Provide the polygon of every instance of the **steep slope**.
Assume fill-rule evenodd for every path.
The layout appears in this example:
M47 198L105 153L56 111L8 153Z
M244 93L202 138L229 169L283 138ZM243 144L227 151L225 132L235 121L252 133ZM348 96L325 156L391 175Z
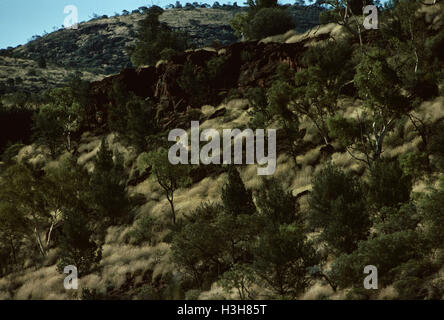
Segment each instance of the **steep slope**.
M155 178L149 176L149 172L139 172L136 161L138 154L133 147L125 145L119 136L104 129L103 115L113 108L119 107L119 103L113 95L115 88L120 86L140 97L153 99L158 103L157 116L165 132L174 127L189 128L189 120L200 120L201 129L213 128L219 131L225 128L244 128L248 125L253 107L248 99L240 98L246 89L254 87L268 87L279 63L285 63L295 70L300 70L302 56L308 47L331 37L337 38L345 35L341 27L329 24L301 35L292 32L258 42L236 43L220 49L207 49L193 50L176 55L169 61L159 62L156 67L135 69L127 68L118 74L93 83L90 87L91 97L88 114L90 126L81 136L75 151L78 163L92 171L94 158L100 147L102 138L106 139L114 153L123 154L125 166L129 174L128 190L130 195L142 197L132 224L109 227L107 231L99 268L80 279L80 289L89 289L93 298L122 299L154 299L153 290L171 289L183 279L184 273L172 262L171 235L168 212L169 204ZM313 123L305 116L300 116L300 126L304 134L295 165L288 153L278 151L277 166L274 176L285 191L289 191L296 197L302 212L306 212L314 175L327 166L329 161L344 170L363 180L368 172L366 165L354 159L336 138L327 147L319 136ZM74 293L63 288L63 275L56 271L57 248L53 247L41 263L29 259L26 263L26 269L0 279L0 299L74 299L80 297L80 291ZM179 220L203 202L220 202L222 186L227 182L227 175L222 167L220 171L210 169L202 174L192 173L193 183L188 187L178 189L175 195L175 203ZM410 121L401 122L388 136L384 148L384 158L392 160L403 154L421 151L421 140ZM189 65L190 78L209 66L208 61L218 61L220 77L211 78L209 96L202 95L203 100L199 100L183 91L181 80L185 67ZM429 125L434 125L444 119L444 99L442 95L422 101L415 115ZM56 165L66 154L53 161L45 150L34 145L29 145L20 150L16 160L26 161L38 168ZM334 290L322 280L314 278L312 287L299 297L303 299L345 299L349 288ZM235 291L225 292L218 282L209 283L205 290L191 290L182 296L171 293L171 299L195 298L208 299L240 298ZM345 92L338 100L339 113L350 120L363 109L364 101ZM238 166L243 183L256 194L264 182L257 174L256 165ZM132 235L144 218L152 218L155 223L152 239L137 242ZM391 285L371 293L375 299L398 298L396 291ZM426 190L426 181L420 179L414 183L413 192ZM255 298L259 299L267 297L265 288L255 287ZM438 272L433 280L442 281L442 272ZM314 232L308 235L316 239ZM321 243L321 251L327 251ZM96 114L101 114L100 122ZM426 287L426 279L421 279ZM331 256L327 264L332 262Z

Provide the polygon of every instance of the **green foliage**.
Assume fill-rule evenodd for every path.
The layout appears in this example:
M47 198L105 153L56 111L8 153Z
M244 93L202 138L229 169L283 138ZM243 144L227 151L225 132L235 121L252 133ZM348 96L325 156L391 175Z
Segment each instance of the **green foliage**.
M228 263L232 265L238 263L246 262L250 259L249 246L254 236L260 228L259 224L260 220L256 214L256 208L253 202L251 191L247 190L237 170L233 167L229 167L228 174L228 181L223 187L221 197L223 205L223 213L218 216L216 220L217 228L222 232L224 241L226 244L226 254L228 257Z
M361 134L359 124L356 120L352 119L348 119L337 115L332 117L327 120L327 125L330 137L339 140L343 145L347 146L359 143L360 135Z
M256 203L262 214L265 215L267 221L273 225L290 224L296 222L300 223L301 219L298 209L296 200L291 191L286 192L281 185L276 179L272 179L268 180L264 180L264 185L260 188L256 197Z
M381 209L379 217L376 220L374 225L375 229L378 234L389 234L406 230L415 230L421 220L416 207L413 202L400 205L398 209L398 207L384 207Z
M304 291L311 281L308 269L318 264L320 260L311 242L307 240L301 219L296 207L296 199L288 192L284 191L278 181L272 180L264 180L264 184L257 194L257 204L262 216L260 222L263 226L256 241L252 245L252 252L253 256L252 267L257 278L261 280L267 288L280 298L294 298Z
M131 58L133 65L138 66L148 64L155 64L161 57L166 55L167 51L163 51L166 49L171 49L176 51L183 51L188 47L185 35L171 30L166 24L159 21L159 16L163 13L163 9L157 6L153 6L147 10L146 16L139 24L138 42L132 53ZM167 54L171 56L171 50Z
M207 278L212 278L216 274L222 270L225 264L224 257L224 252L227 248L222 231L216 225L217 216L222 212L222 207L219 205L204 203L193 212L190 217L191 221L182 227L174 236L171 248L174 261L186 275L190 277L199 288L202 288Z
M261 39L266 37L284 33L296 27L291 16L286 10L279 8L264 8L259 10L249 22L249 27L247 33L247 37L250 39Z
M319 261L318 257L310 241L308 241L301 226L296 224L283 224L276 228L267 228L255 244L253 249L254 255L253 267L256 273L264 282L267 287L280 298L295 298L305 290L310 283L310 277L308 273L308 268L316 265Z
M416 300L425 299L438 299L442 296L443 288L441 280L433 283L429 280L431 275L439 269L440 266L426 258L424 259L412 259L396 268L397 275L393 285L397 291L400 299L406 300L418 299Z
M75 210L65 210L63 213L63 233L60 239L59 245L60 251L60 258L57 265L57 268L60 273L63 273L66 266L71 265L76 266L80 277L85 275L98 264L101 258L101 247L92 238L94 234L87 214L77 209Z
M1 156L1 161L7 166L13 165L15 161L15 157L18 155L19 151L25 146L21 143L17 143L15 144L11 144L8 146L7 146L5 150Z
M29 168L22 164L16 164L6 169L3 173L0 183L0 198L2 202L8 204L6 208L14 211L18 221L24 222L23 227L27 235L35 238L36 242L36 247L42 256L46 256L46 246L41 237L41 233L50 223L51 217L50 213L52 209L46 199L47 195L46 192L47 183L45 180L37 178L36 173Z
M330 274L331 278L342 288L353 286L358 287L362 286L362 271L366 265L375 265L378 270L378 278L379 286L384 286L394 281L397 274L397 267L413 259L419 259L424 256L425 250L424 243L415 231L406 230L396 232L389 234L382 234L376 237L360 242L357 251L352 253L339 256L334 262Z
M176 213L174 205L174 194L177 189L188 185L191 181L189 176L190 170L190 166L181 164L174 165L169 162L167 149L160 148L156 151L141 154L138 159L138 169L143 172L149 167L151 167L151 171L157 181L164 191L171 208L172 222L176 224Z
M58 155L60 148L64 141L63 136L64 130L63 125L60 120L58 111L51 106L47 105L40 108L38 115L34 118L34 129L37 142L48 147L50 151L52 157L54 158Z
M298 114L305 115L312 121L326 144L329 142L327 123L327 118L334 115L337 110L337 100L341 93L342 88L351 80L352 76L353 64L351 58L351 49L350 44L345 41L339 41L334 43L330 43L312 48L304 56L304 64L308 67L295 74L294 83L295 88L291 98L292 107Z
M434 247L441 248L444 240L444 229L442 228L444 221L444 180L441 179L439 188L434 190L430 193L424 196L420 203L421 211L424 215L427 226L427 237L431 242Z
M7 273L13 269L21 260L21 256L20 247L22 246L23 238L29 233L28 226L29 224L25 216L16 211L13 204L9 204L3 201L0 204L0 258L1 256L0 265L0 275Z
M361 184L350 174L329 165L317 174L313 181L313 189L309 201L309 217L310 225L314 228L322 228L320 239L327 242L327 243L335 253L350 253L356 249L359 241L365 239L369 232L370 225L369 213L365 204L365 199Z
M72 146L72 137L80 128L85 116L84 107L77 99L78 95L73 89L69 87L54 89L49 94L50 103L41 107L39 112L35 118L34 130L36 138L38 142L49 147L52 157L57 156L59 151L63 149L71 152Z
M298 166L296 158L300 151L299 147L306 132L299 128L299 116L292 108L291 102L294 95L293 87L289 83L290 79L294 76L294 71L289 68L287 64L280 64L276 71L275 80L270 88L267 90L266 95L268 105L264 108L262 98L258 91L255 95L259 108L254 111L252 122L255 125L263 124L265 126L274 120L278 120L283 132L283 138L280 142L284 150L288 150L293 159L295 166Z
M255 291L250 287L255 284L256 279L254 271L249 265L245 264L236 264L228 271L223 274L219 282L222 287L226 293L230 293L233 289L237 290L238 295L240 300L254 299Z
M196 106L200 106L210 101L210 95L211 89L208 82L209 81L207 73L201 68L196 66L188 62L184 64L183 70L181 76L178 80L178 83L180 87L187 95L191 103Z
M104 226L111 224L111 225L123 222L129 218L129 213L131 210L125 186L125 180L126 176L121 155L117 154L115 161L113 158L113 153L110 149L106 140L102 138L102 144L94 160L94 170L90 178L91 197L97 214L102 220Z
M158 132L158 125L155 116L155 106L154 102L148 99L145 100L132 96L126 104L126 130L120 133L126 140L136 147L138 152L145 150L150 146L148 142L147 137L152 135Z
M158 224L157 220L153 217L145 215L136 221L135 225L131 231L129 232L129 236L133 239L136 244L141 244L145 242L153 246L155 233L158 228Z
M368 186L368 197L372 205L377 208L394 206L406 202L410 199L410 194L412 186L411 177L403 174L398 161L384 161L382 160L374 164L370 171Z
M442 147L444 144L444 122L439 122L435 127L432 132L430 139L430 142L428 146L428 150L433 156L432 161L432 165L437 168L440 172L444 172L444 151Z
M239 38L243 38L247 36L249 24L250 19L248 14L246 13L237 13L231 21L230 19L230 24L231 28L235 31L235 35Z
M390 117L409 108L408 100L401 94L400 90L401 82L396 73L392 68L387 61L387 55L382 49L369 47L365 55L362 55L359 63L357 67L356 74L354 80L360 97L364 98L364 105L373 111L380 113L381 117Z
M99 243L96 239L96 223L102 218L95 216L93 205L90 200L91 192L88 173L85 169L78 165L76 159L71 156L58 163L58 166L48 168L46 174L47 186L46 191L48 204L53 208L56 215L53 218L53 225L58 222L61 221L62 225L61 235L57 237L57 242L59 249L57 268L59 272L63 274L65 266L73 265L77 267L80 277L86 274L96 267L101 258L101 247ZM61 220L59 218L61 212Z
M429 161L427 153L423 152L410 152L400 156L399 159L400 166L402 170L404 175L417 179L421 178L425 173L429 171Z
M261 220L255 213L256 209L251 197L251 192L247 191L236 169L230 167L228 181L224 187L222 194L223 206L215 204L203 204L194 211L185 225L175 234L172 246L174 261L184 269L187 274L199 288L212 281L233 266L250 262L251 258L250 245L254 238L259 233ZM229 277L229 283L233 284L233 278Z
M223 187L221 196L223 204L225 209L228 214L233 216L242 215L250 215L256 213L256 208L253 202L252 198L251 191L245 189L245 187L237 169L232 166L230 166L228 170L228 180L227 184Z
M268 104L267 100L266 91L262 88L257 87L253 88L250 88L246 91L245 96L248 100L253 109L248 113L251 117L249 125L252 129L263 128L268 126L268 124L272 118L268 111Z
M285 8L278 6L276 1L272 0L273 1L260 1L257 3L250 1L250 9L248 13L241 12L236 14L230 22L232 29L235 30L235 35L250 40L255 39L259 40L266 37L284 33L295 28L295 24L291 15Z

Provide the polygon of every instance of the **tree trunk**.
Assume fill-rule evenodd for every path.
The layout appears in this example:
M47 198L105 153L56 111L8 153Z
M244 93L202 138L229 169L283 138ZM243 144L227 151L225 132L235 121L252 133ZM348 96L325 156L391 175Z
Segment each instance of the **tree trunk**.
M46 245L48 247L50 243L51 235L55 224L54 220L51 224L50 229L49 229L47 238Z
M173 223L175 226L176 222L176 215L173 201L173 197L171 197L171 200L167 195L167 198L170 204L172 216Z
M40 234L37 228L37 227L34 228L34 232L39 248L39 249L43 257L47 256L46 255L46 251L44 247L41 239Z

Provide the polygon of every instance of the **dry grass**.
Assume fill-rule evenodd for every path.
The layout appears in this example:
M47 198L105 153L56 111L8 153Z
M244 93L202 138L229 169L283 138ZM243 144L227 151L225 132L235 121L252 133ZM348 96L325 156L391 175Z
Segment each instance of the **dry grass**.
M313 39L318 36L329 34L335 39L346 37L347 35L343 27L333 23L324 25L317 27L319 28L314 28L305 32L306 33L298 34L294 35L286 39L285 43L296 43L308 39L312 39L307 43L310 45L315 45L317 41L313 41Z
M74 72L54 65L49 65L45 68L39 68L37 62L33 60L7 57L3 56L0 56L0 79L5 80L9 78L16 80L15 87L18 90L26 90L37 91L53 87L57 87L61 84L66 83L67 77ZM89 81L94 81L102 79L103 75L95 75L89 72L82 72L83 79ZM20 83L15 79L21 79ZM6 98L4 102L9 102Z
M319 282L317 282L309 288L300 298L302 300L318 300L329 299L334 293L334 292L330 286L323 284Z
M161 241L169 231L160 232L156 236L155 246L136 246L127 242L129 232L134 225L108 228L101 262L102 272L91 274L80 279L79 286L83 288L97 289L102 293L108 285L117 288L126 283L128 275L135 277L136 281L142 282L141 274L147 271L152 271L152 280L179 272L171 261L170 245ZM53 258L48 258L46 262L49 266L34 270L28 269L25 273L11 275L0 280L0 298L10 299L48 299L52 298L69 299L73 297L63 289L63 276L56 271ZM324 167L325 163L317 164L320 154L320 145L296 157L301 169L296 169L292 159L286 154L278 154L276 171L273 177L280 181L284 190L291 190L295 196L312 189L312 178ZM221 187L226 183L226 173L218 176L208 177L189 187L177 190L175 197L175 204L179 219L205 201L220 202ZM137 212L138 218L146 215L157 218L161 224L170 221L170 206L164 195L163 191L154 179L149 178L136 186L129 188L129 194L142 193L146 198L146 202ZM204 106L201 111L206 115L210 115L216 110L226 107L226 114L221 117L205 121L200 124L200 129L213 128L220 131L225 128L244 128L250 119L247 112L248 102L242 99L236 99L217 106ZM100 145L101 138L85 133L82 137L79 149L79 163L89 166ZM300 299L345 299L347 289L334 293L330 287L317 281ZM444 117L444 99L442 97L422 104L420 113L431 121L436 121ZM239 170L246 187L254 191L261 187L264 178L257 175L257 165L239 166ZM363 164L355 160L347 153L336 153L332 155L331 161L343 169L360 172L364 170ZM123 153L127 167L135 160L135 153L121 145L114 133L106 137L113 151ZM418 137L395 148L385 148L384 157L393 157L416 149L419 142ZM44 151L32 145L24 147L19 153L18 160L27 158L36 162L48 160L40 157ZM199 299L236 298L236 292L227 295L216 282L209 291L200 293ZM355 117L361 101L343 100L341 107L345 116ZM305 138L309 141L316 141L318 135L310 121L302 118L302 126L308 130ZM391 287L381 290L378 299L385 299L397 297ZM307 208L307 195L299 198L302 211ZM426 183L418 182L414 190L425 190ZM8 291L12 283L17 287L12 297ZM406 124L405 130L411 130L410 126ZM57 161L48 164L56 165Z

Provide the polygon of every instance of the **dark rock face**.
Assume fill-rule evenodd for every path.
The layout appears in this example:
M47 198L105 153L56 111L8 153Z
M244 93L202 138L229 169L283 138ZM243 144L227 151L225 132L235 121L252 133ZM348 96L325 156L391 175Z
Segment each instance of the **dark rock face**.
M297 70L300 66L302 56L306 49L303 42L291 44L273 43L241 42L222 48L219 52L202 50L182 53L175 56L169 61L161 64L157 67L151 67L136 69L123 69L120 74L108 77L101 81L93 82L90 88L93 111L106 114L106 109L118 103L112 99L113 86L117 85L122 87L127 92L132 92L139 97L152 99L161 104L164 117L170 114L183 114L191 108L200 108L205 102L216 105L222 102L223 97L217 93L236 89L242 92L251 87L269 87L278 65L285 62L292 68ZM207 101L197 101L179 84L185 65L192 65L196 78L201 72L205 74L208 70L208 62L223 56L223 65L209 83L201 83L208 87Z

